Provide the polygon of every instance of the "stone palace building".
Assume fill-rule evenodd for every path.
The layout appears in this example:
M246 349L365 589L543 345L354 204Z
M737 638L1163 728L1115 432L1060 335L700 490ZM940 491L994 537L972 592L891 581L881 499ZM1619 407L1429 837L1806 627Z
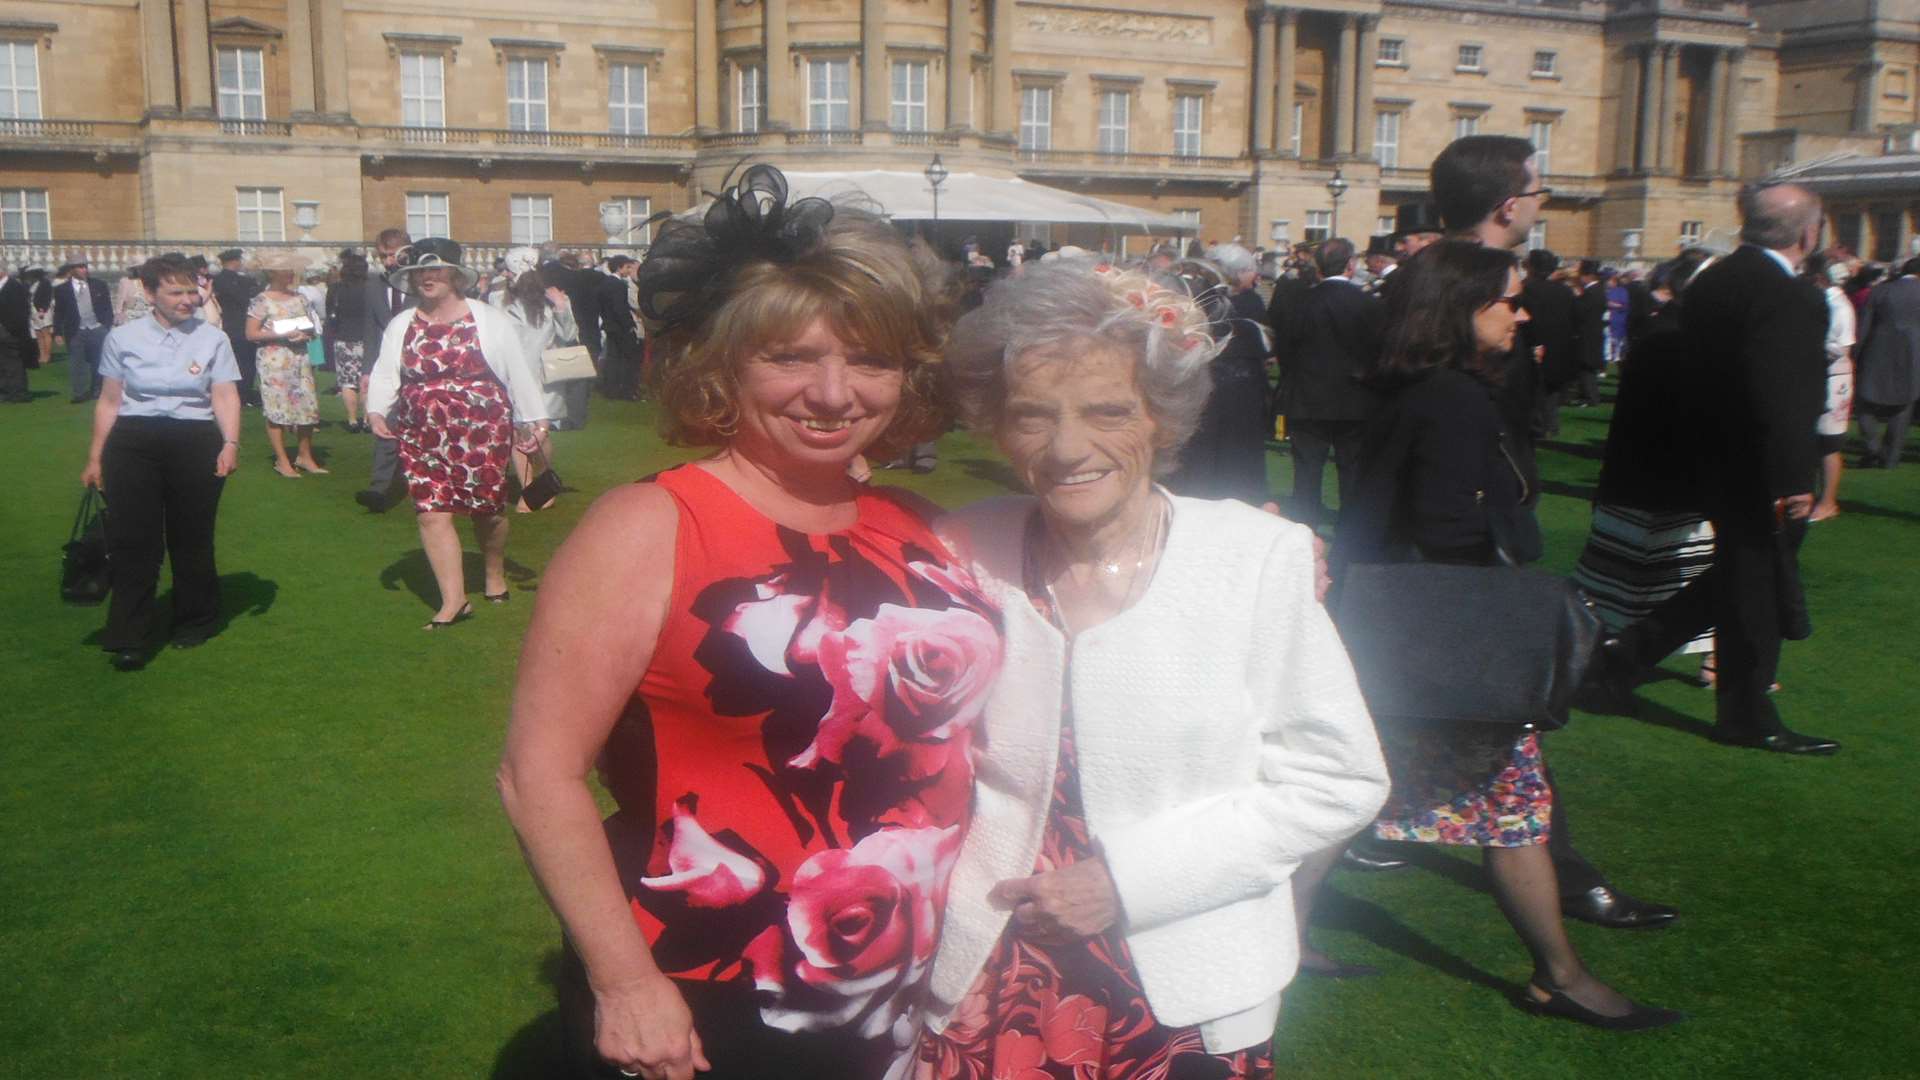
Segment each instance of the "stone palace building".
M1741 179L1796 169L1833 192L1834 234L1867 254L1904 250L1915 232L1920 0L688 0L7 0L0 8L0 247L302 242L348 245L392 224L490 247L515 242L606 243L605 213L636 223L655 210L687 208L742 160L769 160L792 172L878 170L918 175L937 153L949 171L1026 182L1153 211L1204 240L1258 243L1385 231L1398 204L1423 197L1430 159L1456 135L1505 132L1533 140L1553 193L1535 243L1611 259L1665 257L1681 243L1734 227L1733 196ZM952 223L949 232L1032 235L1093 245L1143 244L1091 226L1009 221Z

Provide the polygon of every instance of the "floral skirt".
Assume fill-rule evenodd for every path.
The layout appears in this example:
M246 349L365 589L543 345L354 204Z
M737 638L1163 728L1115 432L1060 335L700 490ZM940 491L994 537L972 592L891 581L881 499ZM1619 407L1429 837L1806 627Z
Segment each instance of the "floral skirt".
M505 396L496 382L476 380L446 379L423 383L404 382L400 393L405 404L405 420L397 432L400 464L418 513L439 512L488 517L504 511L506 485L514 434Z
M1382 728L1381 741L1392 784L1390 799L1372 826L1377 839L1481 847L1519 847L1545 843L1549 837L1553 799L1537 734L1497 725L1462 725Z
M333 345L333 360L337 384L346 387L356 387L365 377L364 363L365 353L365 346L363 342L337 341Z
M318 423L319 415L318 399L306 350L295 351L283 345L265 345L258 348L257 365L263 414L268 422L277 426L311 426Z

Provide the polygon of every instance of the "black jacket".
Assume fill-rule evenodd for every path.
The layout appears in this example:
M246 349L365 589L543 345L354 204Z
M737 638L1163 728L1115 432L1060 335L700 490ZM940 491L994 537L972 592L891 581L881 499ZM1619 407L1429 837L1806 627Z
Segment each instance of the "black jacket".
M76 280L71 279L55 288L53 311L53 329L57 335L70 340L80 329L81 323L78 309L74 301ZM111 329L115 323L109 292L104 281L89 276L84 283L91 298L94 316L99 325Z
M1699 385L1700 367L1688 362L1685 338L1680 332L1678 304L1669 304L1646 320L1639 339L1630 343L1620 363L1619 388L1606 440L1595 502L1653 512L1699 512L1704 510L1703 441L1696 403L1708 399L1707 389Z
M1888 407L1902 407L1920 397L1920 277L1908 275L1876 286L1870 293L1858 330L1856 395L1865 402Z
M245 342L246 324L251 300L264 289L253 275L233 270L223 269L211 278L211 288L220 307L223 327L227 334L239 342Z
M1543 554L1538 525L1526 504L1532 492L1508 445L1505 429L1486 385L1469 374L1445 368L1433 370L1395 390L1368 424L1359 458L1360 474L1352 502L1342 507L1332 555L1336 580L1350 563L1426 561L1484 564L1495 561L1495 543L1517 562L1529 562Z
M1576 377L1578 363L1574 349L1575 296L1564 283L1530 276L1522 285L1522 298L1530 320L1523 326L1521 339L1528 350L1544 347L1544 357L1539 364L1539 378L1549 391L1557 390Z
M1576 370L1600 371L1605 369L1606 324L1608 311L1605 285L1595 283L1585 287L1575 298L1573 312L1573 336Z
M1811 492L1819 461L1816 423L1825 406L1827 302L1817 287L1783 268L1761 248L1744 246L1693 278L1678 304L1686 361L1697 366L1693 420L1704 432L1706 494L1717 521L1734 514L1746 525L1771 528L1773 499Z
M30 289L16 276L9 275L0 286L0 340L9 340L23 342L31 340L33 336L31 328L32 310Z
M1383 303L1346 280L1325 280L1309 289L1293 305L1287 321L1287 334L1275 342L1280 364L1279 410L1291 419L1338 420L1366 420L1377 406L1377 395L1361 381L1375 364L1381 344Z

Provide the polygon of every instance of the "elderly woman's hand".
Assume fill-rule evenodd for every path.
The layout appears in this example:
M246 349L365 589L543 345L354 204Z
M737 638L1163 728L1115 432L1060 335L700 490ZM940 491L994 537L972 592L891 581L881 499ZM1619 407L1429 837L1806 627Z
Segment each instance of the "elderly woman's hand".
M1316 534L1313 538L1314 566L1315 570L1315 593L1316 601L1324 604L1329 591L1331 582L1327 554L1328 549L1325 541ZM1280 516L1280 508L1277 502L1263 503L1262 510L1276 516Z
M1095 858L1024 878L1001 881L989 893L989 901L999 908L1013 910L1012 922L1022 936L1039 943L1067 943L1096 935L1118 924L1123 916L1120 900L1103 858Z

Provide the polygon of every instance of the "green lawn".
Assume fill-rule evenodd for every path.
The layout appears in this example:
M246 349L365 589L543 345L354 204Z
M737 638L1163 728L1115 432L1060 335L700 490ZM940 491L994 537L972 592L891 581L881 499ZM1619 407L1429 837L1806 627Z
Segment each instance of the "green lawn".
M528 879L491 787L516 655L543 567L592 494L684 458L654 437L648 407L595 401L589 429L559 436L557 465L574 488L551 512L514 518L509 554L516 600L450 632L422 635L431 585L409 512L370 517L350 497L365 482L371 440L341 432L336 397L317 443L335 475L286 481L269 471L259 413L247 413L243 470L228 486L220 519L220 561L232 623L206 648L164 652L141 674L115 674L92 643L104 613L58 602L58 555L77 497L91 410L66 404L64 364L34 374L35 405L0 407L0 448L14 465L0 541L5 756L1 774L0 1077L543 1077L556 925ZM1690 1024L1647 1035L1611 1035L1525 1016L1507 1004L1528 963L1465 859L1386 876L1335 875L1319 941L1342 958L1383 966L1380 979L1291 989L1277 1047L1282 1077L1470 1077L1504 1072L1603 1077L1911 1076L1920 1073L1913 833L1916 691L1920 467L1847 476L1841 519L1815 527L1803 560L1818 632L1786 650L1779 703L1792 726L1846 743L1835 759L1790 760L1704 742L1712 697L1675 677L1647 687L1642 721L1584 716L1550 745L1583 849L1628 891L1680 905L1684 918L1664 932L1572 931L1594 969L1630 993L1693 1013ZM1543 451L1550 564L1569 567L1582 541L1605 411L1571 411L1563 439ZM949 436L936 475L897 478L950 505L1003 489L1005 467L977 441ZM1274 487L1288 486L1285 457L1274 455Z

